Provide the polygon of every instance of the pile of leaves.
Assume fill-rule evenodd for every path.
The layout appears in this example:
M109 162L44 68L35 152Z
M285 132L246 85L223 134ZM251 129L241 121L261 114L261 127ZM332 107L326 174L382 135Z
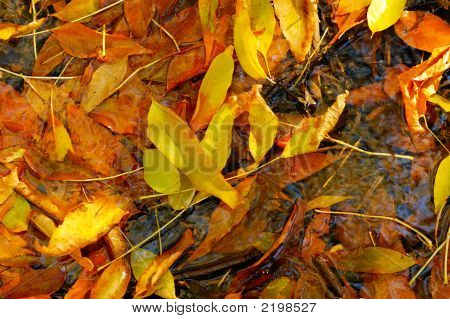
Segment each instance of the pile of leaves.
M448 5L443 3L397 0L156 0L37 0L0 3L0 75L0 298L188 298L193 297L244 298L449 298L448 257L450 238L450 132L448 126L450 107L450 30ZM346 49L352 54L344 60Z

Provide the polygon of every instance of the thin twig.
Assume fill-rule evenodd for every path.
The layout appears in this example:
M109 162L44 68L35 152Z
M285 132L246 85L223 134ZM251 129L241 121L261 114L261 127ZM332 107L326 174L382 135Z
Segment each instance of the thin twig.
M111 176L95 178L88 179L84 179L64 180L64 182L78 182L76 183L91 182L102 181L115 179L124 176L129 175L135 173L144 169L144 167L141 167L134 170L126 172Z
M419 238L430 250L433 249L433 244L431 240L425 235L421 232L412 226L405 222L397 218L392 217L388 216L366 214L353 212L337 211L331 211L316 209L315 212L319 213L335 215L345 215L359 217L364 218L377 219L388 220L397 223L410 230L417 234Z
M441 245L437 247L435 251L433 253L425 263L414 276L409 282L409 286L413 286L415 281L421 274L431 262L437 254L438 253L442 250L446 243L445 240Z
M171 39L175 46L178 52L180 52L180 50L179 45L178 45L176 40L168 30L167 30L156 21L157 20L152 19L152 22L159 28Z
M22 78L38 80L59 80L57 79L64 80L70 80L76 78L73 76L66 77L48 76L30 76L19 73L14 72L6 69L2 67L0 67L0 71L3 72L7 73L14 76Z

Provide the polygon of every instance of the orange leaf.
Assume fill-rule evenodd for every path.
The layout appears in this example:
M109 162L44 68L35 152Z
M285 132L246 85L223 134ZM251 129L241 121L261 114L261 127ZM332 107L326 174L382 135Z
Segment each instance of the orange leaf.
M437 48L448 46L450 45L450 24L437 16L431 13L419 11L404 11L402 16L399 21L395 25L395 30L398 36L409 45L418 49L430 52Z
M65 52L75 57L82 58L97 58L105 59L109 61L114 61L133 55L148 54L152 52L125 36L116 34L106 35L106 49L107 57L103 58L101 54L102 48L102 34L79 23L68 23L53 31L53 35L58 41Z
M147 34L147 30L150 23L155 13L156 8L153 0L124 0L124 6L125 16L135 38L142 38Z
M90 297L92 299L121 299L126 292L129 283L131 279L131 270L130 266L127 261L123 258L117 260L107 267L104 271L100 276L95 284L92 289Z

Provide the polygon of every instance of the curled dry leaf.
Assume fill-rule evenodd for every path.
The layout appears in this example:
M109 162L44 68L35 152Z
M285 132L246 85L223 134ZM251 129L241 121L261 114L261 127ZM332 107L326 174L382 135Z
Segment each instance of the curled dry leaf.
M368 9L367 16L368 24L370 29L373 33L385 30L395 24L400 18L406 5L406 0L372 0L370 4Z
M395 30L397 35L410 46L424 51L433 52L433 50L442 47L450 46L450 24L432 13L419 11L404 11L403 14L399 20L395 25Z
M435 49L429 59L411 68L407 71L399 75L399 81L403 96L406 119L409 129L414 134L426 131L420 124L420 117L426 114L427 107L426 103L429 98L435 94L440 82L442 75L450 66L450 47Z
M234 67L233 53L234 49L231 45L223 52L214 58L202 82L200 89L195 111L190 123L191 127L195 130L203 129L208 124L225 100L229 88L231 84Z
M297 61L301 62L304 61L311 48L315 29L318 22L317 3L313 0L273 0L275 12L280 22L281 29L289 44L290 49Z
M69 23L61 26L53 31L53 35L65 52L72 56L80 58L99 58L103 60L112 61L119 60L132 55L148 54L152 52L129 38L122 35L113 34L111 35L107 34L105 40L106 48L106 58L101 55L103 38L102 34L79 23Z
M369 247L365 248L361 248L353 251L343 251L326 254L331 260L335 268L342 270L356 272L380 274L389 274L404 271L417 263L414 259L398 252L390 249L379 247Z
M38 250L45 254L53 256L61 256L69 254L76 250L95 242L101 237L110 231L115 225L119 223L122 218L126 213L127 202L122 198L118 196L100 196L92 202L83 204L82 206L67 214L62 224L56 228L49 241L48 246L40 246L37 242L36 245Z
M165 286L160 284L166 283L166 275L169 269L172 265L181 255L184 251L194 243L191 230L187 229L179 241L175 246L153 260L140 276L136 287L135 298L143 298L153 294Z
M170 109L161 105L154 100L148 115L148 122L149 124L147 132L149 138L156 146L169 160L175 167L184 172L187 177L195 188L213 195L221 199L233 208L237 207L241 202L241 197L225 180L221 173L216 168L213 160L209 154L203 148L194 133L181 118L180 118Z

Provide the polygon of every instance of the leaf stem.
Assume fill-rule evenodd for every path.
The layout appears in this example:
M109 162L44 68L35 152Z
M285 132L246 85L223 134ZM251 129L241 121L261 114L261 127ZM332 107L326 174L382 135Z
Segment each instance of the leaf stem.
M172 36L173 35L156 21L157 20L152 19L152 22L159 28L171 39L175 46L178 52L180 52L181 51L178 44L177 43L176 39Z
M425 235L421 232L412 226L405 222L397 218L392 217L388 216L366 214L353 212L335 211L329 211L316 209L315 212L319 213L335 215L343 215L354 216L364 218L377 219L388 220L397 223L410 230L417 234L419 239L431 250L433 249L433 244L431 240Z
M445 246L446 242L445 241L439 246L438 246L431 256L428 259L425 263L414 276L409 282L409 286L413 286L415 281L421 274L425 269L431 262L437 254L440 250L441 251L444 246Z
M144 169L145 168L141 167L134 170L126 172L111 176L106 177L94 178L88 179L84 179L64 180L64 182L75 182L79 183L86 182L92 182L110 180L115 179L124 176L129 175L135 173Z

